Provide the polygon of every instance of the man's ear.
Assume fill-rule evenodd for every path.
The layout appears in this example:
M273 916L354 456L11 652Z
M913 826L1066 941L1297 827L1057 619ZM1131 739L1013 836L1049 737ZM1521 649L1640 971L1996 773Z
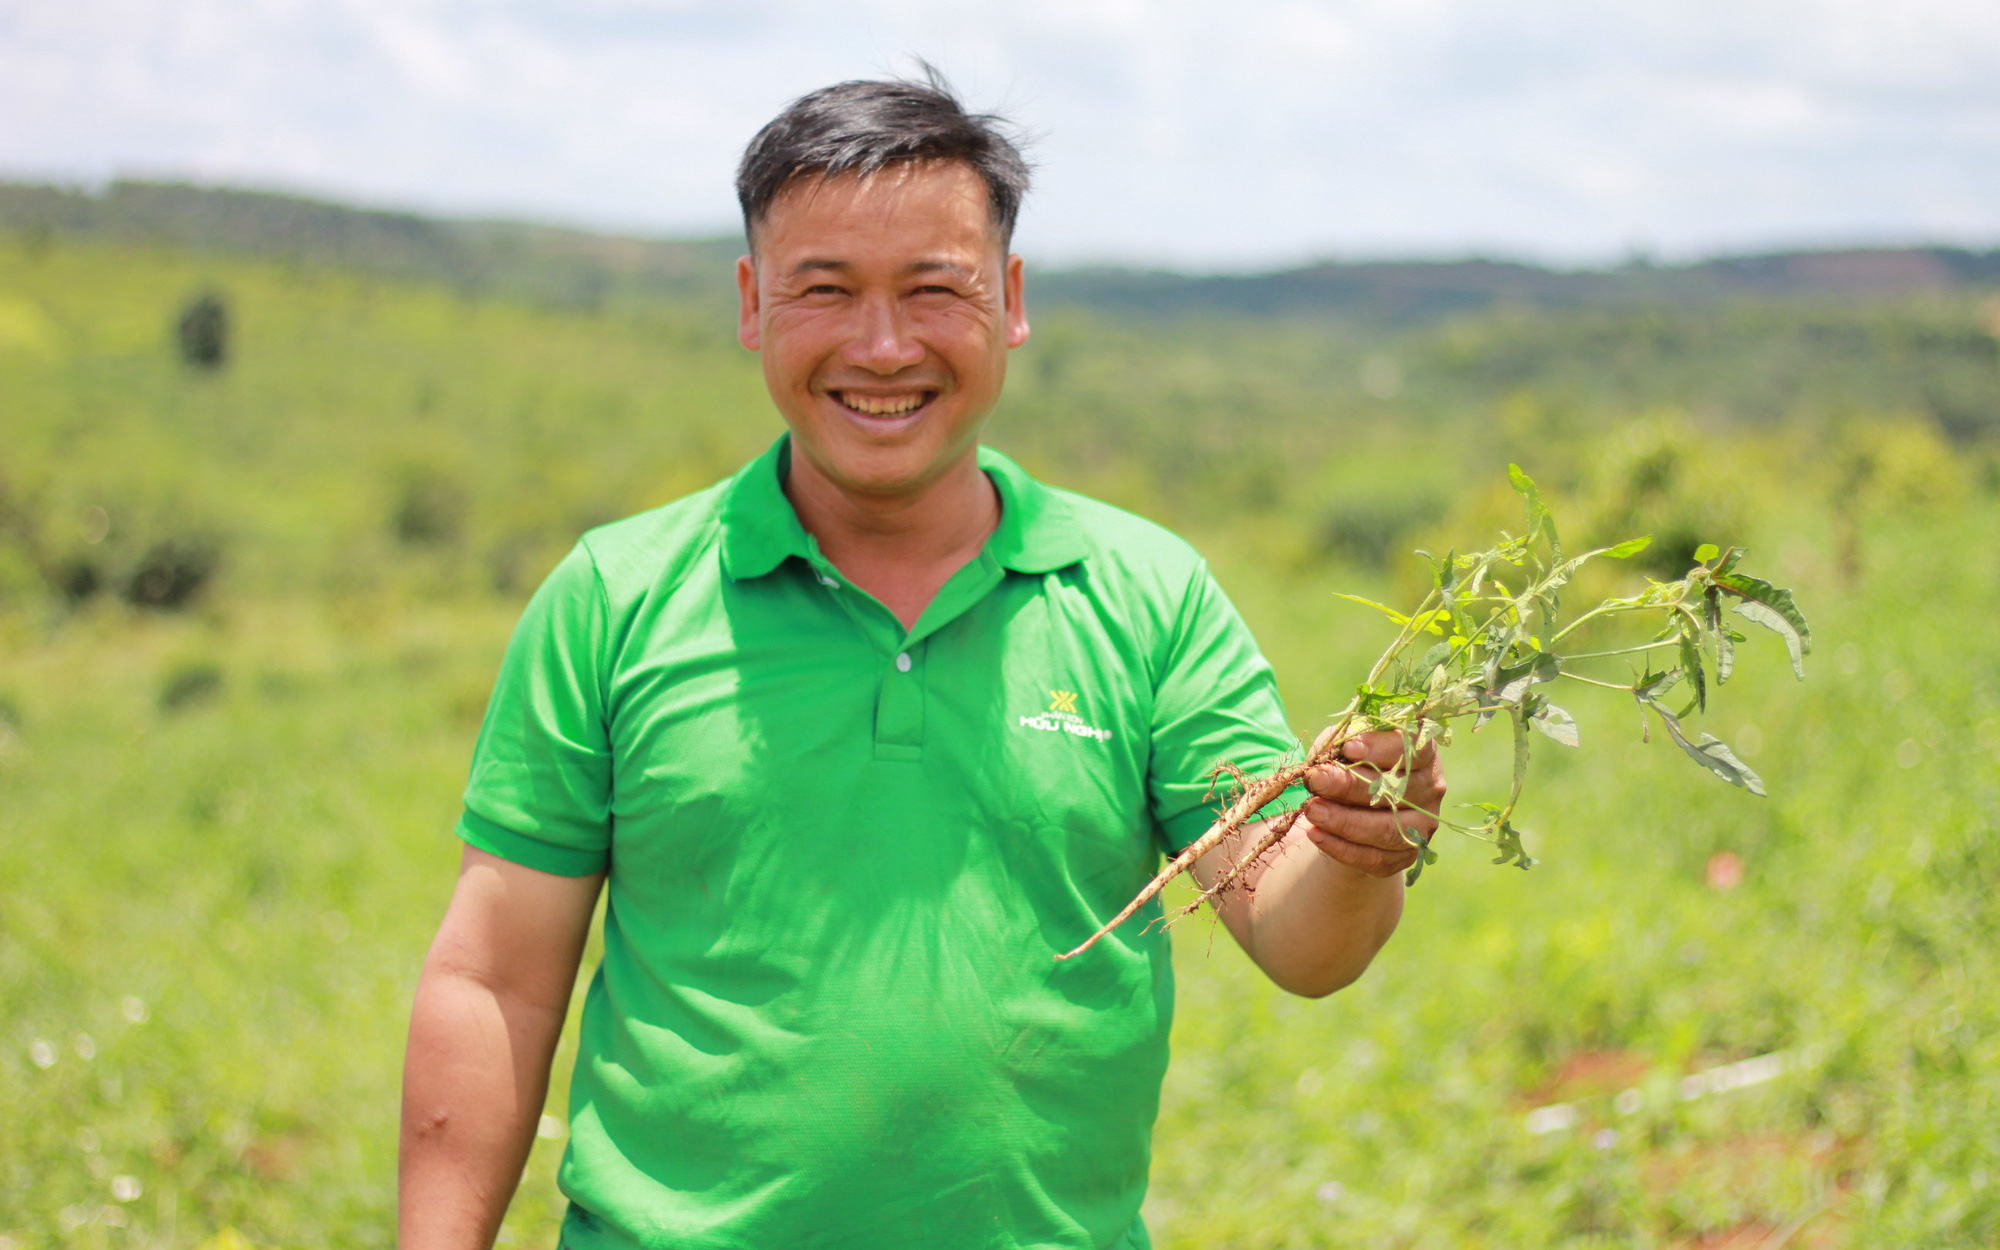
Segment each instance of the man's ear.
M1024 279L1022 258L1017 253L1006 256L1003 287L1005 303L1006 344L1011 349L1020 347L1028 341L1030 330L1024 303Z
M760 305L754 256L746 255L739 258L736 264L736 280L739 292L740 306L738 334L739 341L748 351L757 352L761 345Z

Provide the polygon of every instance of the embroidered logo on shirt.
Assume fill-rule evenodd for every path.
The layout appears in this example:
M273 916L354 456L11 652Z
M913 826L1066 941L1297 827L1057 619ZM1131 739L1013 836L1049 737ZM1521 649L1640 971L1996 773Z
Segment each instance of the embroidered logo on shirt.
M1032 715L1023 715L1018 718L1019 727L1047 732L1062 733L1104 741L1112 737L1112 731L1089 724L1077 711L1078 692L1051 689L1048 711Z

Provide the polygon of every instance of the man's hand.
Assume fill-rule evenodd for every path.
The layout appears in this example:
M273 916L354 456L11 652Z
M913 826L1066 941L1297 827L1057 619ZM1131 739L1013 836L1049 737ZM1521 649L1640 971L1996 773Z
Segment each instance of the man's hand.
M1305 834L1321 852L1344 866L1374 877L1388 877L1405 871L1418 860L1419 850L1402 832L1407 829L1428 838L1438 827L1436 816L1447 788L1434 744L1425 746L1409 761L1407 786L1402 802L1393 807L1385 800L1370 800L1370 784L1383 774L1404 769L1404 737L1397 731L1372 731L1348 740L1342 747L1347 764L1327 764L1308 771L1304 784L1314 796L1304 807Z
M1411 759L1405 799L1395 810L1369 800L1369 780L1403 767L1403 738L1392 731L1363 734L1346 745L1347 763L1312 769L1305 778L1313 797L1270 856L1248 869L1241 888L1221 896L1218 910L1225 924L1250 956L1276 984L1292 992L1315 997L1334 992L1358 978L1397 925L1405 886L1399 875L1417 859L1418 849L1399 832L1408 828L1428 836L1437 826L1435 815L1446 789L1434 748L1427 747ZM1256 841L1265 826L1249 825L1240 838L1226 842L1194 865L1196 879L1206 888L1230 867L1231 858ZM1322 854L1307 852L1308 842Z

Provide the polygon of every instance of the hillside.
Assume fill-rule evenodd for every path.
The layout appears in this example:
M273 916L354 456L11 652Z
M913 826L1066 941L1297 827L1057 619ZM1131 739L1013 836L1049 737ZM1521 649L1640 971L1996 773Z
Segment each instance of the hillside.
M116 181L99 192L0 182L0 228L57 237L159 243L261 258L321 264L447 284L463 292L521 295L558 307L595 307L609 299L663 297L726 301L732 292L729 263L742 247L739 236L684 240L647 239L517 223L443 220L402 212L356 208L283 194L141 181ZM1032 295L1040 307L1076 307L1145 318L1240 315L1329 318L1376 325L1405 325L1508 306L1563 308L1705 305L1741 298L1879 298L2000 288L2000 251L1925 247L1791 252L1718 258L1684 266L1633 264L1610 270L1561 270L1497 259L1332 262L1268 273L1204 275L1107 267L1037 270Z
M730 266L742 246L733 238L679 241L647 240L531 224L440 220L403 212L359 208L270 192L198 187L182 184L118 181L96 194L58 187L0 183L0 228L50 238L157 244L263 259L332 267L447 285L461 293L521 296L554 307L592 307L618 297L697 299L731 293Z
M1611 270L1559 270L1493 259L1327 263L1275 273L1201 276L1110 268L1079 269L1043 275L1037 287L1042 299L1149 317L1223 312L1264 316L1330 316L1403 325L1508 305L1553 308L1634 307L1655 304L1706 306L1737 299L1880 298L2000 287L2000 253L1935 247L1778 253L1721 258L1679 267L1631 265Z

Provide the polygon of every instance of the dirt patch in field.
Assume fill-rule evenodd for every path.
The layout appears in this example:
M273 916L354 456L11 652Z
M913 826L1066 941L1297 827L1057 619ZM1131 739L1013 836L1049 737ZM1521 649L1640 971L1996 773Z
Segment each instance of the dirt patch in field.
M1651 1060L1636 1052L1608 1048L1580 1051L1566 1059L1560 1069L1541 1085L1521 1096L1525 1105L1536 1106L1613 1095L1636 1084L1652 1066Z
M254 1174L266 1181L289 1182L299 1177L312 1143L305 1134L293 1132L253 1139L242 1151L243 1162Z

